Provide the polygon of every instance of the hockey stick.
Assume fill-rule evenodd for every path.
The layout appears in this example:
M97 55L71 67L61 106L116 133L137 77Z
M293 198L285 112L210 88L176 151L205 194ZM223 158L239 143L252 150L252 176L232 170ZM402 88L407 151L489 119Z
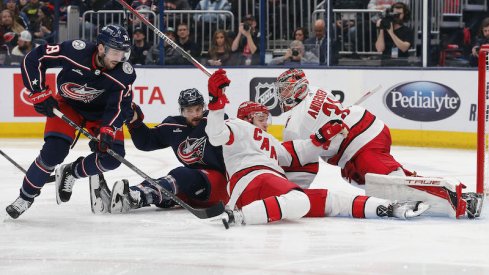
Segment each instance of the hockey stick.
M3 156L10 162L25 174L26 174L26 170L15 161L11 158L5 153L1 150L0 149L0 154ZM54 182L55 180L55 175L50 175L46 183Z
M167 190L159 186L154 179L153 179L127 160L109 148L107 151L107 153L128 167L146 180L151 184L156 187L166 196L196 216L201 219L205 219L217 216L224 212L224 205L221 201L217 204L208 208L201 209L197 209L193 208L175 195ZM60 118L74 128L81 132L91 140L99 143L99 140L88 132L88 131L78 125L56 108L53 108L53 111L56 116Z
M189 54L163 33L150 22L140 13L123 0L115 0L134 15L139 18L139 19L162 39L178 52L186 59L199 69L204 72L207 76L211 77L211 72ZM102 6L107 2L103 0L99 0L97 4Z
M351 105L358 105L362 103L364 101L369 97L379 91L382 87L383 86L379 84L373 89L369 91L368 91L354 103Z

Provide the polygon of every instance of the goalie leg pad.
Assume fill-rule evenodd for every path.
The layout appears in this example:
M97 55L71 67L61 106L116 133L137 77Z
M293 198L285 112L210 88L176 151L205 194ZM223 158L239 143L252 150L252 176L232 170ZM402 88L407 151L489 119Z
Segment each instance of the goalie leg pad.
M466 187L457 180L448 178L424 177L408 177L384 175L372 174L366 174L366 194L370 196L382 197L390 200L405 201L422 201L430 205L430 209L426 211L426 215L437 216L446 216L458 218L466 214L466 202L462 197L462 189Z

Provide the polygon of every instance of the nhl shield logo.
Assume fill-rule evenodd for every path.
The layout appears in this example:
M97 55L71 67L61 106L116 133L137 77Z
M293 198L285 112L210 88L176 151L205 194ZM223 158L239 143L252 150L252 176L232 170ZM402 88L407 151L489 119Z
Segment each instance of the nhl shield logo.
M279 116L281 113L278 96L276 90L274 83L276 78L253 78L250 83L250 100L263 104L267 106L272 116Z

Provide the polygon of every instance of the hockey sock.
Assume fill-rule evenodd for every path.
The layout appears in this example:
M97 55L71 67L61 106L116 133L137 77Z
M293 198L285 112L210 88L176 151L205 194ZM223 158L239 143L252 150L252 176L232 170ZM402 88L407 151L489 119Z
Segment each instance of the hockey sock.
M345 194L338 192L328 192L328 195L326 203L326 216L347 216L355 218L377 218L383 214L383 211L387 211L388 206L390 205L390 201L373 197L360 195L356 196L355 195Z
M263 224L284 219L298 219L304 216L309 211L310 205L307 195L300 191L292 190L286 194L279 196L273 196L259 201L255 201L248 205L242 207L242 211L244 218L245 224Z
M20 195L24 200L33 201L35 197L39 195L43 186L53 170L54 170L55 166L47 166L42 160L40 154L30 166L25 175L22 186L20 190Z

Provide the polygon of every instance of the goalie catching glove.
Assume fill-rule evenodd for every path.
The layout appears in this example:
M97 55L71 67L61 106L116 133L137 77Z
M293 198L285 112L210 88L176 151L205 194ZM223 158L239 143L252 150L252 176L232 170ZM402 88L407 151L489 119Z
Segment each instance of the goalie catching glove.
M318 146L322 146L326 150L329 146L332 140L336 135L341 134L345 136L348 134L349 130L347 125L340 120L331 120L323 125L323 126L312 135L310 137L314 145Z
M54 117L55 115L53 112L53 108L58 108L58 103L53 97L53 93L48 86L45 90L38 92L32 92L29 96L30 101L34 105L34 109L39 113L48 117Z
M225 94L223 89L228 86L231 82L226 75L225 69L219 69L211 75L208 81L209 102L208 106L209 110L219 110L224 108L225 104L229 102Z

